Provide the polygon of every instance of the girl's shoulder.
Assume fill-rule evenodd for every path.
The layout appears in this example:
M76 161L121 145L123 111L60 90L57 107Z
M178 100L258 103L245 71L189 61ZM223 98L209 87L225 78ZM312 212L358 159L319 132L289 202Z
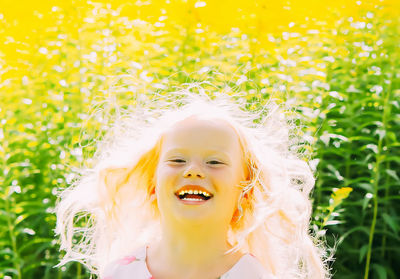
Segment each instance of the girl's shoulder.
M146 263L146 253L147 248L146 246L139 249L130 255L116 261L110 263L105 269L104 274L101 278L104 279L153 279L153 278L148 269ZM276 279L270 272L268 272L256 258L250 254L245 254L240 259L231 269L219 278L220 279Z
M114 261L107 265L103 274L102 279L130 279L134 278L147 279L151 279L153 278L149 272L146 265L146 247L142 247L134 252L130 255L115 261ZM134 275L134 277L131 276Z
M250 254L244 254L240 259L227 273L220 277L220 279L240 279L244 278L249 279L277 279L271 274L273 273L268 272L258 260L257 258Z

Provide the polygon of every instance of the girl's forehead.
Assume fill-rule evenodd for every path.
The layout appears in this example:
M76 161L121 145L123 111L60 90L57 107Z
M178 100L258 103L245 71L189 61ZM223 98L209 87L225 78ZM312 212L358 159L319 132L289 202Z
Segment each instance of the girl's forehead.
M195 115L193 115L177 122L172 125L171 130L179 130L191 128L211 128L223 130L227 130L232 129L228 121L218 118L208 118L202 117Z
M233 128L227 121L220 119L201 119L194 117L189 117L175 124L164 133L163 138L163 147L168 149L174 146L179 147L186 147L184 146L193 147L204 148L206 147L229 151L240 148L239 138L236 132Z

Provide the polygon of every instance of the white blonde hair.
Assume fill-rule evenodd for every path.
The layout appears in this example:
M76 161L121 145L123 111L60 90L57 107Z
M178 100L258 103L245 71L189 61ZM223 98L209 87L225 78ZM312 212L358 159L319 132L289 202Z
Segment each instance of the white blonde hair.
M325 252L322 246L309 231L309 225L312 207L308 196L314 185L314 177L307 163L299 158L296 151L290 150L295 146L290 133L291 127L278 106L271 104L254 111L247 110L243 99L222 93L210 98L207 94L195 94L185 89L170 95L170 100L153 100L150 104L140 105L119 119L98 146L94 166L81 170L81 177L61 193L57 209L57 223L56 232L61 237L61 247L66 253L60 265L70 261L78 261L84 264L95 274L101 274L106 264L158 238L160 230L160 220L157 205L150 194L155 189L154 175L161 146L162 133L179 121L193 115L197 115L211 119L222 119L228 121L238 134L249 174L238 203L236 218L232 222L227 238L233 247L231 251L238 250L255 255L262 264L278 278L330 278L329 272L324 258Z

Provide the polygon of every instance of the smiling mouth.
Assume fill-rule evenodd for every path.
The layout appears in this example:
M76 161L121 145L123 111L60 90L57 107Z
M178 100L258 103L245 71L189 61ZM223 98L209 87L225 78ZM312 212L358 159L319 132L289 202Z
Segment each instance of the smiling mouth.
M212 198L213 194L209 192L204 188L200 186L196 185L186 185L178 190L175 194L179 200L184 201L203 202L208 200Z

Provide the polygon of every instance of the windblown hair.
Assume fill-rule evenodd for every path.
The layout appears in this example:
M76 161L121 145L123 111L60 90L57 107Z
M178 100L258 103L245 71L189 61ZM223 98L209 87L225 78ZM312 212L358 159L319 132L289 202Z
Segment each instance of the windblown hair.
M321 243L308 231L312 207L308 196L314 185L314 177L307 163L299 158L291 132L296 127L287 121L277 105L269 105L254 111L245 110L245 103L242 99L219 93L214 99L204 94L196 94L183 90L171 96L169 101L155 101L148 105L139 105L118 121L98 146L94 166L81 171L80 178L62 192L57 207L57 225L56 232L61 237L61 247L66 253L60 265L70 261L78 261L84 264L95 274L100 275L108 262L120 258L160 237L160 214L155 200L151 198L155 187L154 176L158 162L163 134L174 124L193 115L206 119L221 119L227 121L237 133L248 169L249 176L242 186L242 193L227 236L228 240L233 247L230 251L240 250L244 253L252 253L269 270L278 278L331 278L325 261L325 251Z

